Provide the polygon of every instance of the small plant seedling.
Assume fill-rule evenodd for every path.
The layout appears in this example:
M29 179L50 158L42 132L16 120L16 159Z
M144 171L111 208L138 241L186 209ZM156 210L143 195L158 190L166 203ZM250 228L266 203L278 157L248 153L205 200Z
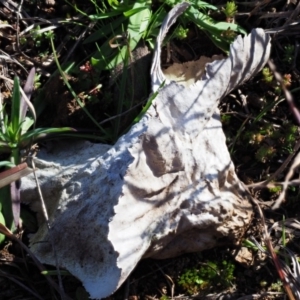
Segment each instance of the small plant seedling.
M184 39L186 38L188 33L188 29L186 29L181 25L180 25L175 32L175 36L173 37L180 39Z
M275 187L270 187L268 188L269 192L273 194L277 194L281 192L282 191L282 187L280 186L273 186Z
M282 89L281 88L276 81L275 79L274 81L274 76L270 69L267 67L266 67L262 69L262 74L263 78L262 79L265 83L273 88L275 93L278 95L282 93ZM283 83L286 87L290 87L292 82L292 75L290 74L284 74L283 77Z
M271 159L275 154L276 153L276 149L274 147L267 145L262 145L257 151L255 155L256 160L260 162L265 163Z
M283 290L283 285L281 281L279 280L276 282L271 284L271 285L269 289L269 290L275 292L282 292Z
M228 1L226 4L225 8L222 9L222 10L226 16L226 22L232 23L233 21L234 23L234 18L236 14L238 11L237 6L234 1Z
M231 118L232 120L231 115L227 114L222 114L221 116L221 120L222 124L226 125L230 124Z
M263 80L265 82L268 84L271 84L273 81L274 77L271 71L268 67L264 67L262 70Z
M48 40L52 37L53 37L54 33L52 30L45 31L41 29L39 25L37 27L30 31L30 35L32 39L33 40L36 47L41 47L43 41ZM26 37L23 37L23 42L26 42Z

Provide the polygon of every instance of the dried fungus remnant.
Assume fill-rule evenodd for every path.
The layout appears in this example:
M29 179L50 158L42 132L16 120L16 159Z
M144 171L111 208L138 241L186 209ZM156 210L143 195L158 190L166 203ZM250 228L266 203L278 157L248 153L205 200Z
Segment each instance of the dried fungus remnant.
M109 296L123 283L141 258L150 257L159 259L176 256L186 252L201 251L228 242L235 243L239 240L252 216L250 196L236 175L226 144L217 107L219 100L231 90L261 69L268 59L270 50L269 38L262 29L255 29L246 37L239 36L231 46L229 58L207 64L205 74L195 83L185 87L175 82L167 83L159 92L148 111L138 123L113 146L87 143L59 144L51 153L41 152L37 161L38 173L50 214L52 229L48 232L45 224L41 224L40 229L31 240L31 249L43 263L55 265L56 261L49 240L53 238L59 265L80 279L92 298L97 299ZM160 47L167 30L188 5L184 3L175 7L168 15L161 28L151 70L153 90L157 88L166 79L160 68ZM33 204L37 196L33 177L29 176L23 180L23 199Z

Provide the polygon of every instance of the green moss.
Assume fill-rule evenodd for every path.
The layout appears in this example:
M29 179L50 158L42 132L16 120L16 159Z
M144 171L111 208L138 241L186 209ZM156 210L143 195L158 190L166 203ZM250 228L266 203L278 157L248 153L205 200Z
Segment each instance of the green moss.
M229 124L231 120L231 115L227 114L222 114L221 117L221 122L225 125Z
M260 162L264 163L271 159L274 155L275 155L276 151L273 147L266 145L262 145L258 150L255 155L255 158Z
M281 292L283 291L283 286L281 281L279 279L276 283L272 283L269 289L270 291Z
M221 288L225 288L229 286L235 275L233 275L235 266L231 262L225 261L220 262L216 262L210 261L198 268L190 269L186 270L180 277L179 282L178 280L179 285L183 287L190 295L198 293L202 291L209 290L211 286L215 287L218 286Z
M274 187L268 188L270 193L276 194L282 191L282 187L280 186L276 186Z

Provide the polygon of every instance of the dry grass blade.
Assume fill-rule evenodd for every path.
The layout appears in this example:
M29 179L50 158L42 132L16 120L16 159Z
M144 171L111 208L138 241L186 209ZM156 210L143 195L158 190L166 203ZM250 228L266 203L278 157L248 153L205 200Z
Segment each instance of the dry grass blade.
M292 12L287 20L286 19L285 25L290 25L293 20L296 20L299 14L300 10L300 3L299 1L296 7Z
M274 185L270 184L270 182L277 178L280 174L281 175L284 170L288 165L294 156L298 151L300 147L300 140L298 140L298 141L294 147L293 149L293 153L290 154L285 160L279 168L266 180L252 184L246 186L249 188L256 188L267 187L271 187ZM293 182L288 182L291 183ZM284 184L283 182L282 185ZM278 184L280 184L279 182Z
M296 168L299 166L300 162L300 153L298 153L294 160L292 165L289 170L285 178L285 180L283 184L283 189L280 195L276 201L272 208L275 209L279 208L282 202L284 201L287 189L289 185L290 180L292 177Z
M268 4L271 0L265 0L261 1L257 1L257 4L255 4L255 8L250 12L250 16L254 15L257 11L261 9Z
M300 113L298 109L296 107L294 103L292 94L289 91L284 83L284 81L280 73L276 71L276 68L274 64L270 59L268 62L268 64L276 79L279 82L283 92L284 92L285 96L291 111L293 114L299 126L300 124Z
M31 294L38 299L43 300L43 298L34 291L28 287L20 281L12 276L10 273L0 270L0 276L2 276L12 281Z
M20 10L19 9L19 4L14 2L15 1L9 0L0 0L1 4L8 9L8 10L13 12L19 15L20 13L22 18L22 14L26 17L27 18L31 17L26 13L25 9L24 11L23 9L21 14Z
M275 266L280 279L282 282L284 288L290 300L296 300L291 288L290 283L287 277L282 264L274 250L271 240L270 235L268 231L264 215L262 210L258 202L253 198L252 199L253 203L254 203L258 210L260 216L260 220L263 227L263 230L264 242L272 259Z
M298 300L300 299L300 266L298 261L297 258L294 253L287 248L285 248L286 254L287 252L291 260L293 268L293 270L292 272L290 268L287 268L289 273L289 278L291 278L291 286L295 295Z
M0 223L0 233L4 234L6 237L13 241L17 242L25 252L29 255L36 265L38 269L42 272L47 270L45 268L36 257L26 245L20 240L4 225ZM56 290L61 296L62 299L67 300L73 300L71 299L65 295L61 295L59 286L58 286L56 282L55 282L48 276L45 277L49 284L49 286Z
M3 60L12 62L16 64L20 67L27 73L27 72L26 68L13 57L11 56L1 49L0 48L0 53L2 53L2 55L0 55L0 59L4 59Z
M35 170L36 170L34 161L33 157L30 158L32 158L31 162L33 167L33 172L35 179L39 196L41 201L42 209L47 225L49 232L51 228L49 219L48 215L47 210L40 186L38 180ZM61 295L64 300L66 298L65 294L62 281L61 275L58 262L57 255L54 244L53 240L50 234L50 241L56 262L56 267L58 276L60 295Z
M0 188L1 188L23 177L28 175L28 174L32 173L32 169L27 166L27 163L23 163L18 165L17 166L7 170L0 173Z
M291 111L293 114L298 124L300 125L300 113L295 105L292 94L288 90L280 73L276 71L276 68L273 62L269 59L268 64L276 79L280 84ZM283 201L288 187L295 170L300 163L300 158L299 153L295 158L293 163L282 185L283 186L283 190L273 207L273 209L277 209ZM284 162L280 167L271 177L266 180L262 182L251 185L251 187L268 186L268 183L282 173L282 172L289 163L295 154L299 150L300 144L299 139L294 147L293 151Z
M272 230L277 231L282 231L284 225L285 230L287 233L291 233L294 236L299 235L300 237L300 223L297 219L293 218L290 218L285 220L277 222L274 223L269 230L270 233ZM298 230L298 234L297 232Z
M274 298L272 296L276 296L283 295L283 293L281 292L268 292L264 293L248 295L238 298L237 300L245 300L262 299L272 299ZM271 295L272 298L263 298L266 297Z
M28 102L22 94L20 105L20 110L21 120L23 120L25 119L28 107L28 104L32 95L34 88L35 69L36 68L32 68L29 73L24 87L24 92L27 97Z

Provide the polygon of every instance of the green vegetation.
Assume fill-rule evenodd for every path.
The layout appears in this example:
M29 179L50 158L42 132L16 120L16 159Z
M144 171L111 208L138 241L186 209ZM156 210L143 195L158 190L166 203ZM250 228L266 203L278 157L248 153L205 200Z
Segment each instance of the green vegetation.
M284 291L282 282L279 280L276 282L271 284L271 285L269 289L269 290L275 292L282 292Z
M34 83L36 79L35 74L35 69L32 69L29 74L23 91L20 87L19 79L15 77L10 105L0 107L0 154L8 159L1 161L1 167L12 168L24 161L24 155L21 154L21 150L29 150L33 144L46 139L64 137L73 137L77 130L69 127L59 128L35 128L36 118L36 110L29 100L33 90ZM5 186L0 189L0 222L11 230L15 230L19 226L20 208L20 183L18 179L9 185ZM0 244L5 240L4 235L0 234ZM75 137L82 137L79 134ZM83 135L87 138L91 136Z
M273 88L275 93L278 95L282 94L282 90L275 79L273 74L269 68L268 67L264 67L266 68L263 68L262 73L263 78L262 79L265 83ZM284 74L283 77L283 82L286 87L290 87L291 85L292 78L291 74Z
M277 156L289 154L293 151L293 147L296 141L297 137L298 127L287 122L283 126L279 128L274 126L271 124L265 124L262 126L254 126L253 125L254 129L249 128L242 137L242 141L252 145L255 149L255 157L258 162L266 163L276 155ZM274 145L278 145L275 149Z
M183 287L188 293L192 295L200 292L209 291L212 287L225 288L229 286L234 278L234 271L235 267L233 263L223 260L225 261L220 262L216 262L210 261L202 265L198 268L190 269L185 271L180 277L179 282L178 280L179 285Z
M181 2L180 0L167 0L162 2L156 11L152 11L152 6L155 5L154 1L108 1L108 6L104 3L98 4L94 1L95 10L99 13L87 16L93 21L97 21L99 29L92 34L85 40L84 44L93 43L104 38L105 42L101 45L97 44L98 50L92 55L91 62L92 66L100 70L113 68L117 65L125 60L127 53L133 51L142 39L148 43L153 48L158 31L168 10ZM184 38L187 34L187 24L191 22L206 32L209 37L219 48L227 52L232 41L236 34L247 34L243 28L236 24L225 21L221 22L215 20L207 14L209 10L218 11L218 8L206 2L194 0L190 2L190 6L179 20L179 24L176 29L173 36L177 38ZM232 2L228 2L224 12L227 17L233 17L237 11L237 6ZM231 37L225 36L228 31L233 33ZM81 12L75 6L78 12Z
M282 187L280 186L276 186L274 187L270 187L268 188L270 193L275 194L277 194L281 192L282 191Z
M228 1L226 4L225 8L222 9L222 10L226 16L226 19L228 22L233 21L233 20L235 16L238 11L238 8L234 1Z

